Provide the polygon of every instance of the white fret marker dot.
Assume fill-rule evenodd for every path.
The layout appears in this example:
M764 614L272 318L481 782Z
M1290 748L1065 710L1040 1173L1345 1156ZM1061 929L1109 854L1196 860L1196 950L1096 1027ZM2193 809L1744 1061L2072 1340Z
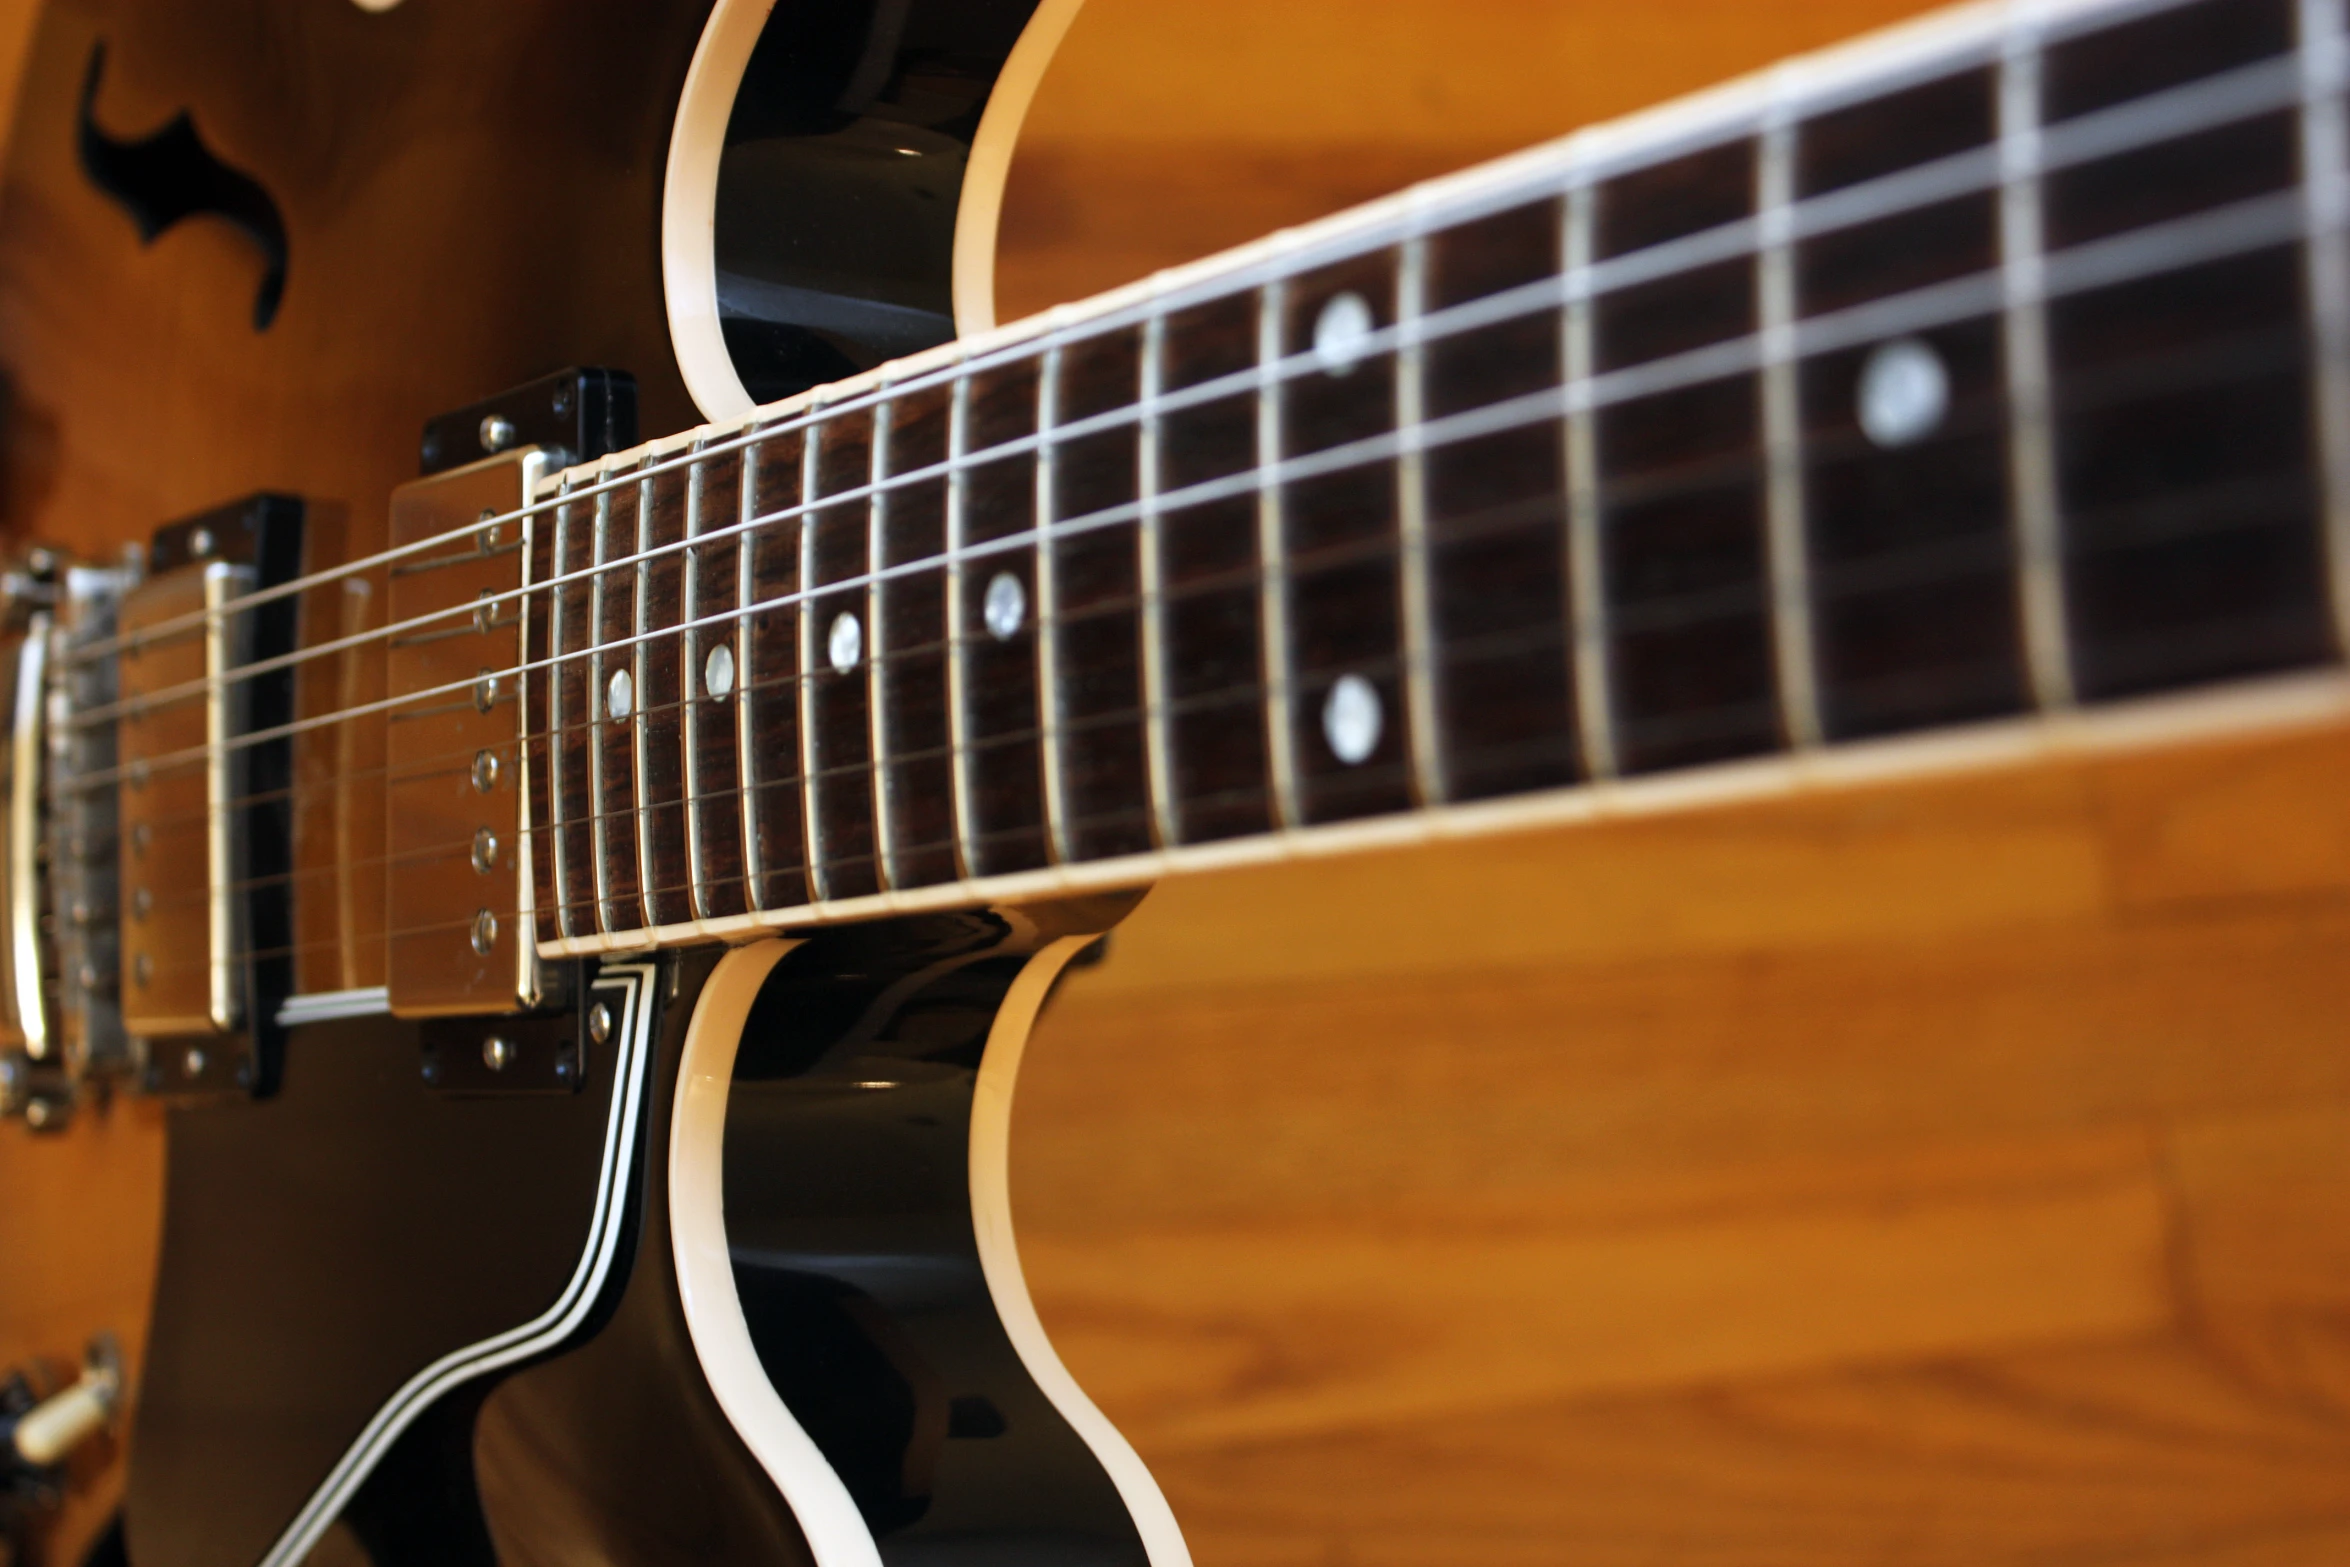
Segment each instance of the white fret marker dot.
M999 641L1008 641L1020 630L1025 618L1026 606L1025 590L1019 578L1009 572L1000 572L990 580L984 596L983 617L989 633Z
M1322 368L1332 376L1344 376L1358 364L1366 353L1365 342L1376 326L1370 306L1359 294L1349 291L1334 296L1323 307L1317 319L1314 332L1314 351Z
M1322 713L1324 733L1334 755L1345 765L1357 765L1369 758L1377 747L1383 728L1382 702L1376 688L1362 676L1350 674L1341 677L1330 689Z
M835 618L829 629L827 649L831 665L836 672L845 674L856 668L861 660L863 651L861 623L853 613L843 612Z
M625 669L614 671L608 682L606 706L608 719L621 722L630 716L633 706L633 684L629 672Z
M1930 346L1916 339L1903 339L1881 345L1871 354L1862 371L1858 394L1858 417L1864 433L1879 447L1891 449L1910 445L1930 435L1940 425L1949 407L1949 380L1942 360Z
M706 694L713 699L724 699L733 689L735 672L733 656L728 644L720 643L711 649L705 660L704 679Z

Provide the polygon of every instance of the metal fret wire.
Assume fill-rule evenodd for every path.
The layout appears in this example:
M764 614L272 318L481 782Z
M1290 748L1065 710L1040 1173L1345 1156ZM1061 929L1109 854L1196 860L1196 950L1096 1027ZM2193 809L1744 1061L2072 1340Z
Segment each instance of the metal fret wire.
M591 821L591 842L597 930L609 935L610 878L606 794L604 726L608 713L604 634L604 576L599 572L590 581L589 636L597 640L588 651L590 674L586 695ZM604 559L613 498L610 490L599 490L594 499L592 558L600 565Z
M947 487L946 638L948 653L948 722L950 753L950 782L958 872L967 880L981 871L975 850L976 801L970 766L968 636L965 611L967 589L964 565L971 552L968 540L968 472L961 460L967 450L970 415L970 378L955 381L949 400L949 453Z
M2289 54L2100 111L2038 134L2038 172L2057 170L2304 102L2307 85L2298 57ZM1048 344L1123 325L1146 325L1152 312L1193 296L1220 297L1264 262L1215 287L1195 284L1160 305L1132 306L1070 324L829 403L812 402L773 423L751 425L694 451L646 460L654 471L723 455L1003 363L1034 356ZM1798 241L1963 195L1999 189L2014 149L2003 141L1800 203L1790 213L1789 239ZM1759 223L1751 218L1593 265L1586 285L1592 295L1610 293L1718 261L1758 253ZM236 598L215 611L195 611L143 629L135 639L152 642L205 623L208 615L236 612L447 546L473 544L483 528L549 509L558 502L552 496L479 522ZM1564 279L1555 279L1444 312L1424 323L1424 339L1450 335L1558 304ZM1571 191L1591 188L1604 166L1570 164L1504 200L1488 196L1477 210L1539 199L1562 179ZM1166 396L1163 412L1245 391L1262 380L1262 367ZM958 460L975 464L1034 450L1039 438L1032 435L887 480L893 486L932 480ZM1138 403L1067 426L1060 435L1070 440L1139 421ZM232 671L221 679L234 682L340 649L338 641ZM606 476L572 491L582 497L637 480L640 469L595 464ZM348 639L365 643L473 610L468 604ZM74 662L85 663L127 649L135 638L116 636L75 651ZM1304 352L1277 367L1281 380L1318 372L1318 361ZM1393 352L1399 335L1391 328L1365 338L1363 353ZM753 529L800 514L804 503L739 525ZM856 488L826 499L836 504L862 499L870 491Z
M648 735L651 684L648 678L654 631L650 625L654 490L655 481L649 473L640 486L637 509L638 565L632 617L635 633L630 710L631 784L639 818L633 834L638 865L639 899L647 925L659 922L654 889L654 849L649 821L643 820L649 802Z
M2075 696L2067 627L2053 436L2045 277L2048 261L2044 246L2041 181L2046 164L2041 102L2042 46L2035 7L2029 5L2009 37L1998 75L1999 146L2004 178L2001 206L2002 329L2010 418L2008 447L2019 562L2020 610L2026 669L2037 706L2048 712L2070 708Z
M680 603L685 625L679 640L679 680L683 759L685 832L690 901L696 918L711 917L702 885L707 880L703 842L701 739L702 704L692 699L697 688L703 684L702 557L699 548L690 547L684 552ZM699 543L707 466L697 462L687 473L683 535L690 546Z
M801 754L801 797L808 899L820 903L829 897L818 772L815 672L823 629L816 625L816 518L811 506L819 494L821 426L812 426L804 432L801 452L799 566L797 582L799 747Z
M1036 593L1034 640L1038 707L1040 715L1039 756L1049 862L1065 863L1075 859L1070 838L1062 746L1063 717L1058 672L1059 593L1052 527L1056 513L1055 483L1057 444L1048 438L1057 417L1063 366L1063 347L1054 343L1043 356L1038 383L1037 422L1040 444L1034 475L1036 532L1033 571Z
M1154 312L1143 330L1139 376L1141 414L1137 447L1137 586L1141 601L1141 662L1145 725L1145 751L1153 845L1166 849L1179 841L1174 783L1165 628L1163 567L1159 520L1159 407L1164 375L1165 321L1163 313Z
M1572 624L1569 638L1571 673L1585 773L1596 779L1613 778L1619 770L1613 710L1595 409L1571 411L1565 422L1569 584ZM1597 190L1585 185L1570 192L1563 204L1567 302L1561 318L1563 339L1562 365L1567 384L1589 384L1595 376L1594 308L1588 285L1595 244Z
M1761 386L1766 556L1777 696L1786 738L1795 749L1815 748L1823 739L1806 537L1802 436L1796 361L1789 350L1798 318L1794 249L1788 237L1795 182L1795 133L1785 75L1775 80L1777 104L1762 136L1757 163L1756 209L1763 242L1756 267L1757 315L1764 359Z
M2100 241L2044 258L2037 298L2059 297L2301 239L2306 231L2302 193L2289 189ZM1751 335L1432 421L1412 437L1421 448L1452 444L1540 423L1564 420L1655 393L1758 371L1766 364L1758 336ZM1808 320L1794 332L1794 354L1806 358L1972 318L1987 318L2017 292L2012 276L1990 271ZM1403 435L1392 432L1158 496L1161 513L1253 493L1260 484L1284 484L1371 463L1393 461L1402 449ZM468 679L240 736L227 749L260 744L350 719L471 692ZM964 547L945 556L884 569L882 578L964 565L1036 542L1027 532ZM1134 521L1140 504L1129 503L1054 524L1055 540ZM805 590L755 603L752 614L805 603ZM158 768L202 758L203 747L147 760ZM125 771L119 768L77 780L85 789L110 785ZM501 676L534 673L550 661L540 659L499 671ZM625 638L586 651L611 652L637 639ZM864 578L851 578L825 588L863 586Z
M1291 700L1294 677L1288 622L1288 585L1285 514L1286 483L1255 482L1259 568L1258 606L1260 683L1264 689L1268 777L1277 828L1292 828L1304 822L1296 766ZM1277 278L1261 286L1257 301L1256 453L1259 473L1268 473L1284 462L1281 384L1271 369L1281 362L1282 318L1287 298L1287 279Z
M748 904L754 912L766 909L766 871L761 845L762 784L754 720L754 693L762 684L753 652L753 609L756 591L756 541L747 530L737 532L737 565L735 649L739 668L735 697L737 778L741 797L741 836ZM743 452L738 481L738 529L756 514L759 450L754 447Z
M1408 754L1415 801L1424 807L1443 803L1450 793L1440 735L1425 455L1407 440L1397 466L1398 547L1400 559L1401 627ZM1428 261L1426 236L1416 234L1404 240L1398 265L1396 318L1399 341L1395 371L1395 424L1399 433L1416 430L1425 423L1425 354L1420 329L1425 313Z
M583 933L573 929L570 911L575 902L570 885L573 877L564 812L564 762L561 746L548 746L550 847L557 901L557 929L566 937ZM549 664L546 689L551 732L562 725L561 707L563 679L560 658L566 633L564 606L567 595L558 589L549 593ZM568 503L555 508L549 565L559 574L568 549L568 531L578 507Z
M875 574L865 593L867 694L871 792L874 827L875 862L883 891L898 886L897 860L888 785L890 760L886 732L887 692L885 682L884 580ZM867 562L869 570L879 569L885 558L885 527L890 496L878 484L887 473L893 402L884 400L874 408L868 472L876 490L867 508Z

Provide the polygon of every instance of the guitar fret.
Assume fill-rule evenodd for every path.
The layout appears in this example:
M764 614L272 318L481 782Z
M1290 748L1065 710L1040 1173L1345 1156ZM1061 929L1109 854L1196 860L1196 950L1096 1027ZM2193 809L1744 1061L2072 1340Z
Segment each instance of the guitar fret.
M1141 660L1146 765L1152 839L1157 848L1172 848L1179 840L1173 770L1164 568L1157 499L1160 491L1160 398L1164 375L1166 319L1155 307L1143 323L1139 385L1136 471L1138 511L1135 546L1141 610Z
M2008 400L2011 503L2016 521L2025 663L2034 700L2046 712L2073 706L2074 686L2066 620L2051 403L2041 191L2041 42L2037 29L2021 23L2008 34L1998 75L1999 152L2003 182L2000 226L2004 348Z
M585 934L575 921L577 872L572 841L573 815L569 806L565 705L566 602L571 590L560 586L549 588L548 631L550 661L546 674L546 745L548 756L549 831L554 890L552 914L557 932L564 937ZM563 577L570 569L569 534L576 507L566 502L555 507L550 545L550 579Z
M1051 712L1061 843L1069 860L1103 859L1147 850L1153 843L1146 734L1141 562L1136 529L1085 527L1045 545L1049 613L1040 619L1040 635L1050 635ZM1067 438L1059 430L1135 404L1140 384L1140 333L1130 329L1074 339L1061 347L1046 419L1055 432L1045 513L1049 518L1076 519L1135 505L1139 492L1137 432L1131 424Z
M736 767L740 801L740 847L745 897L751 910L767 909L765 867L762 852L765 801L760 779L753 699L764 672L754 655L753 605L758 601L756 574L757 536L750 530L756 507L759 447L747 445L740 454L736 522L742 526L735 555L737 617L735 623L736 682L734 696Z
M637 863L637 889L643 924L652 928L662 923L653 905L658 873L653 863L650 824L646 815L650 799L646 712L654 704L647 652L650 628L651 562L646 556L652 545L652 481L649 476L636 486L636 529L631 551L637 558L631 595L630 633L633 639L623 660L630 670L634 699L626 718L630 789Z
M815 499L819 493L819 453L822 425L811 425L802 438L799 494L802 504L811 508L798 519L798 555L797 660L794 683L797 701L800 790L804 826L805 864L809 901L820 903L831 899L830 863L820 802L825 790L820 774L816 673L824 656L820 646L815 584L817 580Z
M701 758L704 719L703 704L696 699L703 668L705 634L699 625L704 609L703 575L698 547L690 543L683 554L680 617L688 628L680 638L680 691L687 889L694 919L708 918L711 869L706 857L704 793L708 783ZM697 462L688 469L684 505L684 533L689 542L701 535L706 466Z
M805 610L798 597L803 580L800 556L804 521L776 521L743 536L738 571L741 594L738 757L748 801L744 813L749 889L755 906L764 909L804 904L814 896L803 737L800 638ZM793 432L763 441L748 450L742 485L743 520L771 516L796 506L803 497L805 437Z
M1763 366L1762 382L1766 528L1774 657L1782 719L1789 743L1798 748L1816 747L1822 739L1805 515L1802 439L1795 350L1796 292L1795 252L1792 241L1796 138L1787 106L1781 105L1759 141L1756 207L1761 247L1757 262L1758 320Z
M892 653L885 614L884 587L879 572L885 558L885 520L889 507L889 494L879 485L888 474L889 437L895 405L884 396L873 410L871 447L866 480L876 487L867 503L866 557L870 575L865 592L867 719L876 872L882 889L900 886L888 783L890 758L886 719L888 710L885 671Z
M949 731L946 569L943 562L947 482L937 471L946 459L948 400L944 388L934 386L906 394L890 404L884 472L892 479L874 546L874 569L890 574L875 581L874 615L887 657L877 665L877 772L886 802L891 886L903 888L952 882L957 876ZM896 478L913 472L932 475L907 484Z
M1646 773L1770 751L1784 743L1774 654L1759 371L1727 368L1714 378L1610 402L1596 417L1602 557L1620 762L1625 772ZM1683 353L1751 341L1758 328L1756 266L1750 252L1598 296L1593 311L1593 359L1601 373L1630 369ZM1735 138L1612 177L1600 187L1596 249L1604 260L1753 218L1758 183L1754 142Z
M1288 623L1288 577L1282 485L1261 479L1257 491L1258 598L1260 678L1264 694L1267 766L1276 828L1295 828L1304 822L1295 754L1293 707L1294 678ZM1281 358L1283 305L1287 290L1285 280L1275 279L1257 292L1256 452L1259 469L1271 467L1282 459L1282 389L1274 373Z
M2302 73L2301 151L2308 232L2305 257L2313 318L2323 527L2330 599L2336 647L2350 654L2350 150L2350 113L2345 113L2344 94L2350 90L2350 31L2346 31L2343 0L2297 0Z
M947 533L946 637L948 646L948 706L951 783L954 805L954 838L960 876L968 878L979 874L975 827L976 813L970 753L970 721L969 634L966 626L967 574L964 563L968 544L969 486L964 460L969 448L971 384L968 375L958 375L953 382L949 410Z
M1565 464L1568 492L1568 591L1572 608L1571 673L1585 773L1595 779L1613 778L1620 772L1609 670L1610 637L1604 581L1595 415L1586 396L1594 375L1594 312L1590 289L1596 231L1596 186L1578 181L1564 201L1562 247L1566 268L1566 306L1562 314L1562 362L1569 394L1565 433Z
M1037 527L1037 457L1032 447L1040 416L1038 365L1022 360L972 377L965 432L963 532L966 548L986 550L977 567L964 577L960 615L966 682L963 709L967 727L971 848L983 876L1033 869L1050 863L1042 742L1040 669L1036 646L1041 548Z
M597 929L608 934L614 928L609 915L614 894L611 873L609 795L604 724L606 676L604 651L606 614L605 542L614 491L604 489L595 497L591 538L591 564L595 569L589 579L588 643L591 648L585 698L590 788L590 821Z
M1063 711L1059 675L1059 624L1061 613L1057 586L1056 551L1049 541L1055 516L1057 456L1053 433L1061 392L1063 349L1056 343L1042 357L1038 379L1037 420L1038 451L1035 470L1035 526L1039 543L1035 555L1035 655L1040 768L1047 851L1054 864L1074 860L1062 743Z
M728 917L746 910L746 814L752 803L748 773L740 766L742 735L739 701L746 645L740 616L733 626L702 623L747 601L739 596L749 546L740 534L694 544L685 557L685 616L694 627L687 640L680 686L686 714L685 751L694 912L699 919ZM740 498L747 453L735 452L693 464L689 477L688 532L696 540L736 522L742 510Z
M1452 793L1444 764L1437 687L1438 642L1435 633L1430 560L1427 455L1414 443L1426 417L1425 350L1420 334L1427 286L1427 239L1415 234L1400 247L1396 287L1397 351L1394 422L1399 444L1396 478L1397 535L1400 558L1401 658L1411 781L1415 802L1423 807L1443 803Z
M632 728L640 889L645 921L651 927L692 919L685 777L684 694L681 655L684 557L679 548L687 531L685 477L673 470L648 474L638 491L637 567L635 589L634 706Z

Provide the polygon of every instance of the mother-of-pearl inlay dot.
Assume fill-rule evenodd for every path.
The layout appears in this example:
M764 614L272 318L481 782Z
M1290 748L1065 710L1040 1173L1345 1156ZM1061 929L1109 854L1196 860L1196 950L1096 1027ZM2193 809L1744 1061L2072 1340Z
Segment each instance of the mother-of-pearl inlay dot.
M1337 294L1325 303L1317 317L1313 340L1314 353L1323 370L1333 376L1343 376L1352 370L1366 354L1366 341L1375 329L1375 319L1370 306L1359 293L1348 291Z
M863 645L861 622L853 612L842 612L832 621L828 634L827 649L830 662L835 672L845 674L856 668L862 659Z
M1947 414L1950 390L1947 371L1933 347L1912 337L1881 344L1865 362L1858 386L1857 415L1863 431L1876 446L1888 449L1911 445L1933 433Z
M1378 746L1383 728L1382 702L1375 686L1359 674L1346 674L1331 686L1322 713L1324 735L1335 757L1350 767L1368 759Z

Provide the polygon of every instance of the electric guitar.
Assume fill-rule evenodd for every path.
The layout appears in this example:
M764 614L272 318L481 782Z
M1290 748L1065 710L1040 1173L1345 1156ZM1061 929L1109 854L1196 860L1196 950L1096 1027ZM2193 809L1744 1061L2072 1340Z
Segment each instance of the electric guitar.
M0 352L13 377L12 451L46 422L72 477L11 520L53 541L11 579L4 950L12 1107L49 1125L113 1090L171 1108L164 1242L136 1398L122 1548L138 1567L556 1559L1182 1565L1184 1513L1058 1357L1026 1288L1009 1217L1012 1088L1032 1024L1149 889L1214 871L2135 750L2325 731L2350 701L2350 23L2339 0L2073 0L1951 11L1019 323L994 325L990 268L1011 147L1075 0L479 6L63 0L42 15L0 211ZM100 220L211 238L174 296L79 242ZM154 498L157 528L122 559L74 556L75 508ZM32 368L67 363L99 335L119 403L59 405ZM138 448L148 418L215 433L194 467L153 472ZM176 356L142 359L140 326L170 321Z

